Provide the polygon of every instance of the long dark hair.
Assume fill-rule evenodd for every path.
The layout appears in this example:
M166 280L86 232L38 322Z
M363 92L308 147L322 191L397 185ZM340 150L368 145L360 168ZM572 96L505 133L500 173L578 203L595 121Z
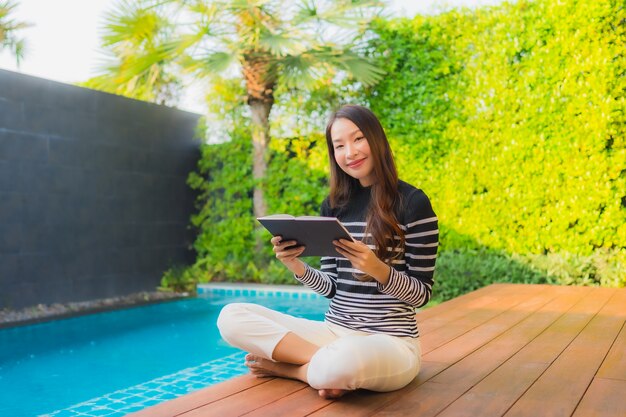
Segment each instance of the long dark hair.
M345 173L339 166L335 160L331 132L332 125L338 119L347 119L356 125L367 140L370 148L375 180L371 188L371 201L368 210L365 237L369 233L377 248L375 252L379 259L388 263L393 259L401 255L403 250L393 251L397 248L403 249L405 241L404 234L398 223L395 212L400 202L400 196L398 190L398 175L390 146L383 128L378 119L373 112L364 107L355 105L345 105L331 115L326 128L326 137L330 166L330 192L329 201L332 208L345 206L352 195L359 185L358 180ZM398 242L393 236L401 237Z

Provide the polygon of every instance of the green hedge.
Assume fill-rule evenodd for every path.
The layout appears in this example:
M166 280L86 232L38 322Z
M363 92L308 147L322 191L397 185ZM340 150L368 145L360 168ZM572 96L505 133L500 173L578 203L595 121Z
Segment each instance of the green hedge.
M436 272L435 298L447 299L492 282L533 282L617 286L626 285L626 58L624 54L626 13L621 2L582 0L554 1L538 0L441 14L377 22L370 50L389 73L380 84L364 92L356 86L342 85L339 89L310 95L306 101L297 91L278 92L279 103L272 113L274 138L268 176L264 184L270 212L315 214L327 191L326 178L328 170L321 115L340 100L365 102L379 115L389 135L402 178L423 188L431 198L440 219L442 245ZM216 101L232 127L230 143L205 146L198 171L190 176L190 184L201 193L193 224L200 229L195 246L199 258L191 274L202 280L261 281L271 283L294 282L285 269L273 259L270 247L258 254L254 248L255 232L270 236L258 228L252 216L251 149L244 109L236 97L241 85L222 91L227 101ZM185 274L169 271L169 283ZM188 282L189 272L180 280Z
M586 0L557 2L542 0L533 2L524 1L488 8L447 12L443 15L378 22L375 52L391 74L369 92L373 110L380 115L391 136L402 176L428 190L443 224L442 250L486 247L507 253L546 255L534 260L548 272L551 258L587 257L589 266L600 256L608 264L619 263L626 271L626 116L624 112L626 101L625 10L622 2ZM597 274L613 274L596 267Z

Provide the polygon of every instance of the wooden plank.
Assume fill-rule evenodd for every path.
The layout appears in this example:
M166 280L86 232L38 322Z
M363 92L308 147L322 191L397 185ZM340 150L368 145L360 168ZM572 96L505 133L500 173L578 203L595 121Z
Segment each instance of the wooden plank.
M505 360L520 349L551 323L550 319L540 321L540 308L545 306L558 295L563 295L565 291L554 287L540 292L493 319L432 352L430 356L435 357L443 363L457 363L443 371L410 395L403 398L399 401L382 408L375 415L379 416L392 415L410 415L414 412L421 417L435 416ZM425 355L423 359L427 360L429 355ZM443 354L435 355L440 350ZM482 345L480 349L474 350Z
M418 377L405 387L400 390L387 393L378 393L361 390L351 393L314 413L309 416L322 417L332 417L336 416L349 417L353 417L371 415L373 411L385 405L396 401L400 401L403 396L411 392L445 368L448 365L429 362L422 362L422 366Z
M540 292L528 294L521 294L515 302L508 301L512 308L506 309L507 304L501 306L488 314L495 314L491 319L480 324L467 321L467 319L461 322L467 326L464 333L458 337L451 340L445 344L424 354L424 360L453 364L485 344L504 333L553 299L558 295L559 289L554 287Z
M563 313L580 301L585 293L578 291L571 291L564 287L554 290L559 296L544 305L517 325L458 362L434 378L432 382L463 387L465 393L518 352L561 317ZM481 415L485 412L482 404L471 403L469 408L462 399L468 394L459 397L452 397L451 392L444 391L440 396L440 406L447 406L438 416L468 416ZM485 415L498 415L492 410L488 410ZM501 381L505 384L514 383L518 380L514 379L511 381ZM472 409L471 405L478 405Z
M611 348L599 371L598 372L597 377L604 378L626 380L626 325L622 327L622 328L615 342Z
M445 409L441 416L470 417L479 415L492 416L502 416L511 406L537 379L582 330L606 302L612 293L596 289L588 289L584 291L570 287L565 287L569 295L546 306L542 311L548 320L553 316L557 319L545 329L541 330L540 334L503 364ZM567 308L574 303L573 307Z
M622 417L626 416L626 380L619 380L600 378L595 378L575 411L573 417Z
M458 311L455 307L462 305L465 307L470 307L476 302L484 304L486 302L492 302L496 300L500 294L513 291L509 284L492 284L443 302L436 306L420 310L417 313L418 320L423 322L432 318L438 318L445 311Z
M410 396L405 396L395 403L386 405L373 414L375 416L392 416L403 417L401 416L411 417L416 416L423 417L436 415L444 406L445 399L442 401L441 393L445 391L448 396L456 398L464 392L464 388L458 385L448 386L431 381L428 381L412 392Z
M293 380L278 378L272 378L266 383L259 385L229 396L220 400L212 402L185 413L179 414L180 416L189 417L224 416L239 416L245 414L297 391L304 389L308 386L301 382Z
M134 417L171 417L222 399L235 394L268 382L272 379L262 379L254 377L250 375L244 375L229 380L222 383L205 388L166 402L164 402L128 415Z
M443 384L458 385L470 388L529 343L548 327L558 319L561 314L552 310L556 307L565 309L570 307L578 301L582 295L573 296L557 289L558 297L554 298L555 294L543 293L544 299L532 299L527 303L523 303L497 318L504 326L508 315L514 324L506 330L498 334L496 326L491 323L486 324L440 348L443 352L448 345L457 347L450 350L463 352L459 357L451 356L449 360L456 363L435 377L433 381ZM471 353L465 353L480 343L482 339L485 344ZM533 306L532 301L537 302ZM494 338L490 337L499 334Z
M466 311L464 316L457 319L440 328L435 332L422 339L422 352L425 357L431 351L450 342L472 329L482 324L487 322L507 310L524 301L527 296L531 296L534 293L532 289L522 287L509 294L503 295L494 302L484 306ZM431 358L426 360L438 361L437 359Z
M511 417L534 415L549 416L571 416L587 389L623 325L626 318L626 291L603 289L605 293L611 293L612 297L594 318L589 323L563 352L511 408L504 416Z
M310 387L305 388L290 394L274 402L265 405L254 410L244 415L247 417L280 417L297 415L302 416L308 415L315 411L324 408L336 400L327 400L320 397L318 391Z
M500 303L504 299L518 296L520 291L532 291L525 286L509 285L488 286L494 290L487 292L482 292L480 297L474 297L466 299L464 303L457 303L455 299L435 307L430 312L429 316L418 314L417 318L421 336L437 331L442 328L448 329L450 325L455 323L474 312L489 308L496 303Z

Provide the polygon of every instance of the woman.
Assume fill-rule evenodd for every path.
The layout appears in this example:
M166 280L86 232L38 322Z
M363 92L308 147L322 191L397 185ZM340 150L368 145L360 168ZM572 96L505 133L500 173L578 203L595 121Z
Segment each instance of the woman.
M424 306L430 300L438 241L438 223L428 198L422 191L398 179L394 161L384 130L375 115L368 108L347 104L332 115L325 130L330 162L330 193L321 206L321 215L339 218L355 239L355 243L347 240L334 241L338 257L322 257L320 270L314 269L298 258L305 248L296 246L294 241L284 241L278 236L271 239L276 257L294 274L296 279L331 300L324 322L296 318L253 304L240 303L227 305L220 314L218 326L223 337L227 342L248 352L245 364L255 376L275 376L301 380L317 390L323 398L337 398L349 391L361 388L381 392L402 388L415 378L419 371L421 350L414 308Z

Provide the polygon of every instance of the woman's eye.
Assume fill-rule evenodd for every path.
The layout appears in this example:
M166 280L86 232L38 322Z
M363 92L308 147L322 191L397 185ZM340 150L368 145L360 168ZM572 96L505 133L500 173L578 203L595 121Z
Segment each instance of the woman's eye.
M359 137L355 138L355 141L358 141L364 139L364 137Z
M335 150L338 150L343 148L343 145L337 145L335 148Z

